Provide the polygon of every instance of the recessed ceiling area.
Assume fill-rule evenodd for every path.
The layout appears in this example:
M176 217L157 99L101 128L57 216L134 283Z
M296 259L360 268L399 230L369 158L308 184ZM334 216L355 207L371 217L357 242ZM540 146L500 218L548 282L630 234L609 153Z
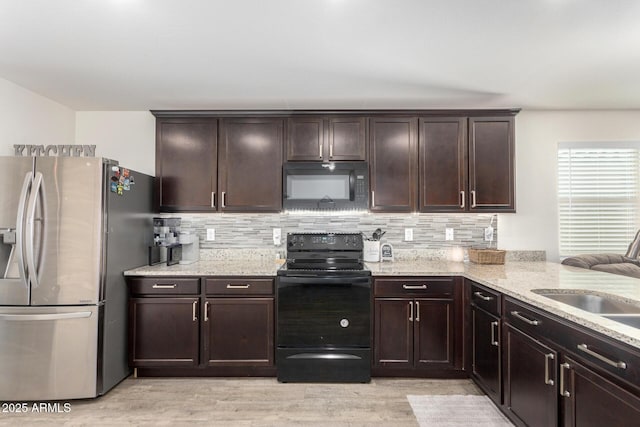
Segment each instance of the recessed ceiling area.
M106 0L32 0L28 1L0 0L0 77L76 110L221 109L498 108L517 107L531 109L640 109L640 2L636 0L605 2L598 0Z

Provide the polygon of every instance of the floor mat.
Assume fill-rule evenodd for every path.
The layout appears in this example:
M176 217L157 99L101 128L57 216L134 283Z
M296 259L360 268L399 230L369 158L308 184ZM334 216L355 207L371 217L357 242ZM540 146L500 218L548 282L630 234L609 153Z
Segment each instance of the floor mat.
M496 427L509 427L513 425L494 405L487 396L469 395L408 395L407 398L421 427L477 426Z

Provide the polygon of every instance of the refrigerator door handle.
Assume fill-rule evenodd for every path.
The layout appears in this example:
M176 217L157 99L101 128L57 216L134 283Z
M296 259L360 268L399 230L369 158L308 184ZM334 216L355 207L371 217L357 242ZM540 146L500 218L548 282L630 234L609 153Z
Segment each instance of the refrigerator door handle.
M25 212L29 191L32 186L32 173L28 172L25 176L20 196L17 214L16 227L16 249L18 260L18 266L21 278L27 288L29 285L25 261L25 230L24 228Z
M26 261L29 274L29 278L33 286L37 288L39 285L39 281L41 273L36 269L35 244L35 217L38 201L40 194L44 195L43 174L37 171L34 179L27 209L27 214L25 235L26 247ZM42 219L42 224L40 250L43 248L45 231L44 228L44 219ZM43 212L43 218L47 215ZM43 202L43 209L46 204Z
M19 314L0 314L0 321L38 321L61 320L65 319L88 318L93 314L89 311L81 311L79 312L62 313L44 314L21 315Z

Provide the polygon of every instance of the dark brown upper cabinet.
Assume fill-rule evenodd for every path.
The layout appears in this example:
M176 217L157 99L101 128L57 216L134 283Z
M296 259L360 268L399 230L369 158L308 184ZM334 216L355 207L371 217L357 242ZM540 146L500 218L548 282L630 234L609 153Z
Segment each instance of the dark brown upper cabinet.
M209 118L164 118L156 120L156 198L160 211L216 211L214 201L217 184L217 120Z
M515 212L514 129L514 117L477 117L469 119L469 211L498 211Z
M226 118L220 120L219 169L220 210L232 212L279 212L282 208L282 176L284 120L279 118Z
M515 212L514 129L514 116L499 116L497 117L427 117L420 119L419 149L420 155L420 212Z
M419 154L420 174L420 212L431 212L444 211L448 212L463 211L468 207L466 202L467 184L467 117L440 117L436 118L420 118Z
M343 161L366 160L366 119L362 117L347 117L293 117L288 119L287 148L287 161Z
M375 212L415 212L417 201L417 171L418 167L417 146L417 133L418 123L416 118L384 117L369 118L369 151L370 187L371 191L370 200L370 211Z

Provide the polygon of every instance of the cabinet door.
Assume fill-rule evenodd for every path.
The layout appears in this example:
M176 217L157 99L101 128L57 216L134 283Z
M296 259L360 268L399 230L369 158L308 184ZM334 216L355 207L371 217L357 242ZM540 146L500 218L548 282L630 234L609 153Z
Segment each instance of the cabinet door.
M414 301L414 357L416 369L451 369L455 367L455 357L454 350L456 330L453 301L443 300L418 299Z
M371 200L370 210L374 212L412 212L416 210L417 196L417 118L370 118L370 172Z
M358 160L366 160L366 119L361 117L343 117L339 118L331 118L328 122L328 156L324 158L329 161Z
M506 409L515 418L525 425L532 427L546 427L558 425L558 388L556 379L557 365L557 352L521 332L506 324L505 328L504 379L504 402Z
M216 211L213 194L216 190L217 164L217 120L211 119L184 118L186 119L156 119L156 194L160 210L165 211Z
M500 351L500 323L498 318L491 315L483 310L476 307L472 306L472 374L475 380L479 383L481 387L496 404L501 404L501 374Z
M469 177L470 211L500 211L515 212L515 205L514 144L514 117L495 117L491 118L469 118Z
M321 118L307 117L296 117L288 119L287 148L287 160L292 161L322 161L325 156L325 149L327 149L327 144L324 140L325 131L324 130L324 120Z
M222 211L237 212L280 212L282 205L283 127L285 122L281 119L262 118L258 119L239 118L221 120L221 132L219 156L220 162L219 188L220 192L220 207Z
M374 326L374 364L379 367L413 368L413 301L409 299L382 299L375 299Z
M459 117L425 118L420 120L419 152L420 172L420 212L426 212L447 211L451 212L464 211L467 205L466 199L467 195L467 170L466 166L467 138L467 119Z
M199 331L198 298L131 298L129 305L130 315L129 362L132 367L190 367L198 365L199 343Z
M564 419L564 425L570 427L630 426L637 426L640 419L640 398L635 394L629 392L601 376L595 371L567 357L563 361L560 374L563 378L561 382L561 390Z
M204 333L206 334L205 349L209 366L272 366L274 362L274 298L244 298L217 298L207 299L205 305Z

